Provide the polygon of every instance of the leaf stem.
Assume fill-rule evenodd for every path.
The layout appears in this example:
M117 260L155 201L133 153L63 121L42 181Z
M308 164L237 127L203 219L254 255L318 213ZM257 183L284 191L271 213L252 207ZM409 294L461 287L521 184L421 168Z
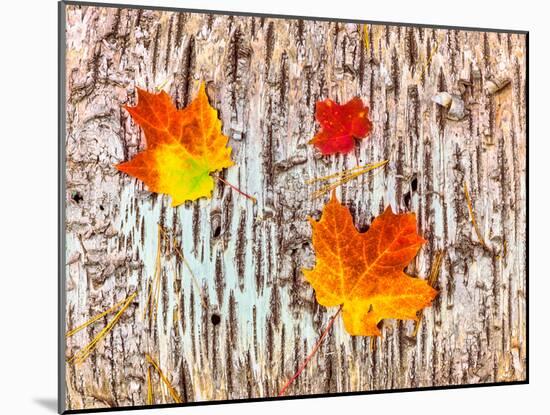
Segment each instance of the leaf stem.
M254 203L258 202L256 201L258 200L254 197L240 190L239 188L217 175L213 175L214 178L229 186L237 192L242 195L249 199Z
M299 376L316 353L319 348L329 332L335 321L335 320L340 313L343 307L343 303L338 309L336 313L331 317L327 326L321 335L319 339L312 350L307 357L295 374L290 378L280 391L278 397L283 396L286 391L290 386Z

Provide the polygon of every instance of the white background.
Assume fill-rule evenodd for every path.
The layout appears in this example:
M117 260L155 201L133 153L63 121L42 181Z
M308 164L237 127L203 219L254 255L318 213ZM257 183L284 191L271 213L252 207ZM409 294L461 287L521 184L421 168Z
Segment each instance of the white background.
M0 182L0 413L54 414L56 405L57 359L57 195L57 5L55 0L2 1L0 16ZM395 413L443 415L486 412L494 414L546 413L550 396L549 333L550 276L548 270L548 219L550 151L549 119L550 79L550 23L544 1L504 1L338 0L324 3L319 0L283 0L269 1L237 0L133 0L138 4L299 15L530 30L530 137L529 146L530 298L530 385L476 388L472 389L391 394L202 407L165 409L163 414L235 414L315 412L321 414L350 412L365 414ZM156 411L138 411L143 415Z

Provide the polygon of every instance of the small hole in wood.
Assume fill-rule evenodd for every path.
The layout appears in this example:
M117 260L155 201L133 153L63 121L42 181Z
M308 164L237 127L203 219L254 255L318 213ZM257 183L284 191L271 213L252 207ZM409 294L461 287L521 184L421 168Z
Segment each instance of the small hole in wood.
M73 192L71 198L72 196L73 201L77 202L75 203L79 203L83 200L83 196L77 191L74 191L76 192Z
M418 181L416 176L412 179L411 184L411 190L414 192L416 192L418 188Z
M210 222L210 226L212 237L213 238L217 238L221 235L222 231L222 219L221 212L217 210L216 210L211 213Z
M102 211L104 211L104 206L103 205L99 205L99 209Z
M407 208L410 209L411 196L410 192L406 192L404 196L404 203Z
M211 317L211 321L213 325L217 325L220 324L221 320L221 318L219 314L214 313Z

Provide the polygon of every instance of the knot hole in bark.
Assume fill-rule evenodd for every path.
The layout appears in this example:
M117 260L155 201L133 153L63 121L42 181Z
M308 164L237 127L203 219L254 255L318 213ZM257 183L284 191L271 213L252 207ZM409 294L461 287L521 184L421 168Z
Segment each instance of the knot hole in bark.
M211 316L211 321L213 325L216 325L220 324L221 320L221 318L219 314L217 313L213 313Z
M72 200L76 202L78 205L84 199L81 193L77 191L73 191L71 195Z

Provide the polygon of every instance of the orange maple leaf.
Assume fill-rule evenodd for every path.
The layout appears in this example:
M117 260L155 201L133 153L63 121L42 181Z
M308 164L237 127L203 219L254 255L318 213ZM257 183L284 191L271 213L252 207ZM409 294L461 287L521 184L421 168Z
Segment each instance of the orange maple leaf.
M377 325L383 319L389 318L418 320L416 312L429 305L438 292L424 280L407 276L403 270L415 256L425 240L416 233L416 219L414 213L394 214L389 207L373 221L368 231L363 233L358 232L353 223L352 217L348 209L340 204L333 191L332 199L325 205L320 221L309 219L313 229L313 244L316 256L316 265L312 270L303 269L305 277L315 290L317 301L322 305L327 307L343 305L343 317L346 330L352 335L373 336L381 335Z
M227 147L228 138L221 133L221 122L217 116L217 111L209 104L204 85L202 82L197 96L185 109L178 110L167 93L162 91L156 95L138 88L138 104L134 107L124 106L135 122L144 130L146 141L146 149L129 161L118 164L116 168L144 182L152 192L168 194L172 197L172 206L177 206L188 200L195 200L201 197L210 197L214 186L213 178L210 173L229 167L234 164L230 156L232 147Z

